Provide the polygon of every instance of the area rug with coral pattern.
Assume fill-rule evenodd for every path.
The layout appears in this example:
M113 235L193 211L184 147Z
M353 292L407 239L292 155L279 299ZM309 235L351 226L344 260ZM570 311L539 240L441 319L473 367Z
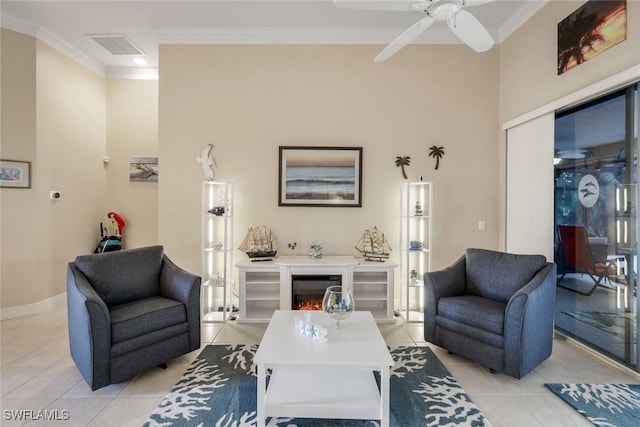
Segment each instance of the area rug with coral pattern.
M145 423L146 427L159 426L224 426L243 427L256 426L256 366L251 362L259 345L208 345L164 398ZM390 425L395 427L456 425L475 426L490 426L489 422L441 362L428 347L396 347L389 349L395 362L390 375ZM274 427L379 426L379 420L331 420L276 417L267 418L266 426Z
M561 383L544 384L559 397L581 414L596 426L611 427L623 427L640 426L640 385L626 384L583 384Z

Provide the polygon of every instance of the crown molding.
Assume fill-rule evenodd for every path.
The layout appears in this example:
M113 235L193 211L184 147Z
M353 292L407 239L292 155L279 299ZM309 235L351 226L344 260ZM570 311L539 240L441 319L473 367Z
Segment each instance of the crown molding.
M159 44L388 44L398 36L405 29L389 30L380 30L379 28L361 29L300 28L277 28L235 27L226 29L210 28L162 28L154 29L153 32ZM446 27L441 29L431 28L428 34L424 34L412 42L412 44L460 44L461 42Z
M369 29L346 30L341 29L281 28L276 29L250 27L244 28L234 27L225 29L213 28L186 29L178 28L164 28L154 29L153 32L159 44L388 44L398 36L405 29L391 30ZM411 44L462 44L448 29L433 29L427 34L417 38Z
M530 0L525 2L506 20L504 22L498 30L496 41L497 43L501 43L507 39L512 34L526 22L545 6L550 0Z
M20 19L5 13L3 13L0 22L3 28L18 32L35 38L47 44L89 69L103 77L107 76L107 68L102 64L74 48L43 26L31 23Z
M41 41L51 46L72 59L103 77L106 77L107 73L107 67L90 57L84 54L68 44L44 27L40 26L37 33L36 38Z
M139 67L109 67L107 70L107 78L110 79L141 80L158 80L158 74L159 76L158 68L150 67L141 68Z
M1 27L12 31L31 36L36 37L39 27L39 26L30 22L21 19L6 13L0 14L0 23Z

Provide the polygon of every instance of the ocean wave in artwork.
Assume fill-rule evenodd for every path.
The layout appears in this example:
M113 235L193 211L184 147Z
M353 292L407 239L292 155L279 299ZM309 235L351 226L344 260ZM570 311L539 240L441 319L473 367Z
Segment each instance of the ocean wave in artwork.
M333 200L355 200L356 184L355 169L352 167L294 167L287 170L285 189L287 199Z

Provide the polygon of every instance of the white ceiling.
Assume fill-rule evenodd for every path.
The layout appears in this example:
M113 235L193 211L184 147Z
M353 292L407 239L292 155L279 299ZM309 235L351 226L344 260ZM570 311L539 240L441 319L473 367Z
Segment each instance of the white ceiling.
M236 0L232 1L212 0L178 1L166 0L110 1L88 0L61 1L1 0L0 5L2 27L28 34L45 41L105 76L154 74L158 63L158 44L187 43L310 43L360 43L385 45L423 16L423 12L404 12L357 10L334 7L332 0ZM494 2L468 8L487 28L498 44L503 41L542 7L549 0L495 0ZM91 34L113 34L124 35L145 54L146 66L135 66L132 57L113 55L87 36ZM460 43L442 21L438 22L414 43Z

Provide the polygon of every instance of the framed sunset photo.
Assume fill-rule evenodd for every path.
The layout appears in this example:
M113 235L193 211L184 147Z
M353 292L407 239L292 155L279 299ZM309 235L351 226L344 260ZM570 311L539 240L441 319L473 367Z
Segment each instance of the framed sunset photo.
M560 75L619 43L627 39L627 7L626 0L590 0L560 22L558 28L557 74Z

